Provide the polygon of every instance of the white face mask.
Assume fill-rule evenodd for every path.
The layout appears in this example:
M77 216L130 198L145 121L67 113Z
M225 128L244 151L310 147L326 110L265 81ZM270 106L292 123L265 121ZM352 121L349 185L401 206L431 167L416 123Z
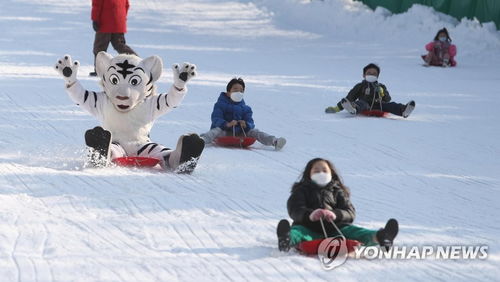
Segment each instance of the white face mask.
M237 102L241 102L243 99L243 93L241 92L232 92L230 96L232 101Z
M447 41L447 37L439 37L439 39L442 43L443 42Z
M377 81L378 77L373 75L366 75L365 78L366 81L372 83Z
M332 177L331 173L321 172L317 173L315 173L311 175L311 180L315 182L318 185L322 187L327 185L327 184L331 182L332 178Z

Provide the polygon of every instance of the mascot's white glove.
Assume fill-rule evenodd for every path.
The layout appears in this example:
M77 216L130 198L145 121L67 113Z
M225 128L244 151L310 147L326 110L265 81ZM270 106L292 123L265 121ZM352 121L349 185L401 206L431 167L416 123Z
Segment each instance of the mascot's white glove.
M59 59L55 66L56 71L62 76L65 81L67 86L71 86L77 80L76 78L79 66L79 62L77 61L72 62L71 56L67 55L66 54L63 58Z
M177 63L172 66L173 73L174 85L178 90L180 90L184 89L185 85L192 77L196 76L196 65L190 63L185 62L180 67Z

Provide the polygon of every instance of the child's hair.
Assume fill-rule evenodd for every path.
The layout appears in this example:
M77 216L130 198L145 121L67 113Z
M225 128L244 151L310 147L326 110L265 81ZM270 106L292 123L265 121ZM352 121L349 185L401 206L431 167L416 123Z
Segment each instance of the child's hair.
M238 78L234 77L236 78L231 79L227 85L226 90L228 92L229 92L233 85L235 84L239 84L243 87L243 91L245 88L245 84L242 78Z
M444 33L446 34L447 40L449 42L451 42L452 41L446 28L443 28L439 30L436 34L434 38L434 42L435 41L439 40L439 34L443 32Z
M366 71L371 68L373 68L377 70L378 75L380 75L380 67L377 65L373 63L371 63L367 65L363 68L363 75L365 75Z
M332 176L332 181L337 182L341 189L345 192L347 196L350 196L350 192L348 188L343 184L342 180L336 170L333 164L328 160L321 158L314 158L308 162L303 172L300 180L294 184L292 188L292 192L298 185L307 182L311 182L310 172L311 172L313 165L317 162L322 161L326 162L331 172Z

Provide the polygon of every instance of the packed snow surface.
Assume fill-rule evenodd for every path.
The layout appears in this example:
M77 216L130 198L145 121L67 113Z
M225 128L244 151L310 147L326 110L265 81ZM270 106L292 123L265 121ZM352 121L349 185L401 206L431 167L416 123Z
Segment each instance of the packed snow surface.
M158 121L150 134L154 141L172 147L182 133L208 131L213 104L231 77L240 76L247 82L245 101L252 106L257 129L288 139L282 152L256 143L248 150L207 147L193 175L168 174L157 169L84 169L84 131L97 125L97 121L74 105L65 92L63 81L52 68L58 58L67 53L81 62L79 78L89 90L100 90L97 79L86 77L93 68L93 32L90 19L90 0L4 0L0 1L0 253L0 281L82 281L263 280L348 281L371 280L390 281L413 280L496 280L500 274L500 218L497 210L500 199L499 90L500 34L491 23L482 25L473 20L458 20L418 5L403 14L392 15L384 9L370 10L360 3L347 0L305 1L131 0L126 41L143 57L158 55L164 60L165 72L157 86L163 92L172 84L170 65L187 61L197 64L200 74L189 84L189 92L181 106ZM295 252L280 254L274 230L279 219L287 218L286 203L292 183L298 179L307 161L318 156L332 160L352 192L352 199L357 211L356 224L377 230L392 216L401 222L397 246L434 245L489 245L487 260L349 260L336 270L324 271L317 258L302 256ZM415 99L417 107L408 119L392 116L385 118L354 117L345 112L325 115L324 108L335 103L361 80L363 66L373 61L381 66L380 82L385 84L394 100L403 103ZM458 49L457 68L422 68L420 56L425 46L441 27L447 27Z

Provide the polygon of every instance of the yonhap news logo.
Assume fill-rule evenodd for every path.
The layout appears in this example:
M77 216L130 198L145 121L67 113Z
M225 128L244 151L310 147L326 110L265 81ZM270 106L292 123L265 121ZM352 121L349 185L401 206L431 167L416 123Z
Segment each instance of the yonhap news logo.
M455 245L451 246L414 246L410 247L406 246L394 246L388 251L383 250L377 246L371 246L367 247L363 246L354 249L353 258L358 259L362 258L370 260L377 259L409 260L421 260L425 259L448 260L477 260L475 259L483 260L488 257L488 246L484 245L474 246Z
M341 236L331 238L327 238L322 241L318 248L318 257L320 261L323 268L327 270L330 270L341 265L346 261L348 253L347 245L345 237Z
M361 259L374 260L378 259L397 260L422 260L426 259L443 260L484 260L488 258L488 251L489 247L486 245L472 245L424 246L394 246L388 251L378 246L356 246L348 252L347 243L345 237L336 237L323 240L318 249L318 257L322 266L326 270L331 270L345 263L348 257L352 259Z

